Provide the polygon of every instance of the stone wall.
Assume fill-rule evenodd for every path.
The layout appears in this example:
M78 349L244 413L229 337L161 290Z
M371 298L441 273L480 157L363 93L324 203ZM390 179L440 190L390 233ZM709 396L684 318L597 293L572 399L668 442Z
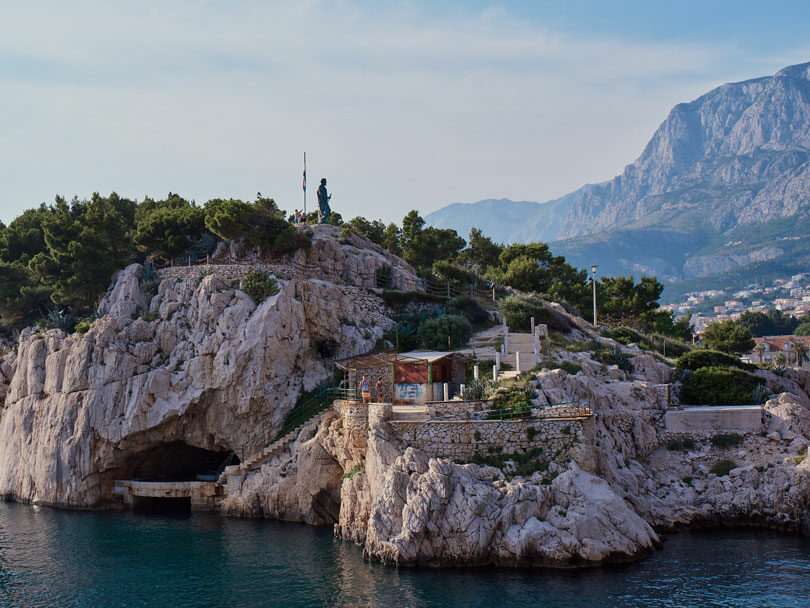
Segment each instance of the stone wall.
M344 400L340 400L339 407L343 420L343 426L348 430L356 432L365 432L369 424L369 411L368 406L359 402Z
M492 409L493 405L493 400L462 401L458 400L452 400L450 401L432 401L424 403L427 409L430 417L453 417L459 419L469 419L474 417L474 412Z
M369 411L368 414L368 421L370 426L374 426L391 419L392 415L392 405L389 403L372 403L367 406Z
M546 457L567 459L569 450L583 440L583 434L589 421L577 420L526 420L522 421L440 421L418 422L391 422L390 425L403 451L408 447L414 447L433 457L467 461L471 460L476 452L486 456L494 451L500 451L504 454L527 451L534 448L541 448Z
M284 271L283 266L258 263L260 264L204 264L188 266L180 265L161 269L156 272L162 280L180 278L184 280L210 275L218 276L228 282L238 280L252 270L260 270L276 276L280 279L289 278L289 273Z

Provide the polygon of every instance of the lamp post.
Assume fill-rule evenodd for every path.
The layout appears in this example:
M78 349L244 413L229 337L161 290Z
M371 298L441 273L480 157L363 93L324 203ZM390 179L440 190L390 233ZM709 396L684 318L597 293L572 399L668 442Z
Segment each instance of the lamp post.
M596 288L595 275L596 269L599 265L591 265L592 274L593 296L593 324L595 328L597 325L597 311Z

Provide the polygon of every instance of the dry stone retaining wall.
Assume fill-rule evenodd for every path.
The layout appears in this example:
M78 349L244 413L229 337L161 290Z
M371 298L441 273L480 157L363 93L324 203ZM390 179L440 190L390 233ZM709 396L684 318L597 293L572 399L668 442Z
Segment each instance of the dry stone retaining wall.
M525 420L521 421L439 421L417 422L391 422L390 425L399 440L402 451L409 447L420 449L432 457L470 461L476 452L485 455L496 449L505 453L524 452L534 448L541 448L546 456L562 455L566 457L570 448L582 441L587 420ZM533 434L528 428L535 429Z
M425 405L431 417L448 417L453 416L464 419L474 417L472 412L479 412L493 408L493 400L487 400L465 401L455 400L453 401L442 401L426 402Z

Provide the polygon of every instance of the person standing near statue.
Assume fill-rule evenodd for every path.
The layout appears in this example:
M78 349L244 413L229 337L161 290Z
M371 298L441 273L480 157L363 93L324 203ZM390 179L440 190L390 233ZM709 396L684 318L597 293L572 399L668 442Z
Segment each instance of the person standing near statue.
M326 187L327 182L326 178L322 178L317 192L319 209L319 223L325 223L331 214L329 202L331 195L328 195Z

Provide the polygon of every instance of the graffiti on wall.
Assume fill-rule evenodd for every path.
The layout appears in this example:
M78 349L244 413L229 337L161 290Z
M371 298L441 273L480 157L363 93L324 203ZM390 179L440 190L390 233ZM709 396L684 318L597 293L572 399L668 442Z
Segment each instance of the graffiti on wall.
M425 391L426 385L417 383L397 383L395 386L395 400L398 402L410 402L414 403L419 402L424 402L426 399Z

